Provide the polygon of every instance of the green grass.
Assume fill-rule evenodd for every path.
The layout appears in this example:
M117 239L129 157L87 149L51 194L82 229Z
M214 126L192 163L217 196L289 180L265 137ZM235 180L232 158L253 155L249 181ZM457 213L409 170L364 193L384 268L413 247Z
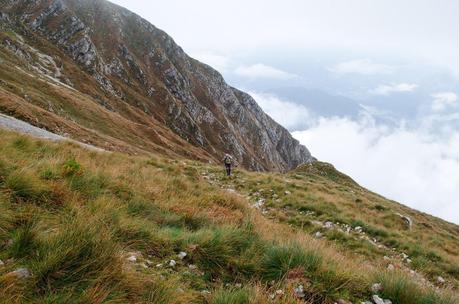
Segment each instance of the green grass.
M8 247L9 255L14 258L23 258L27 256L32 254L36 248L36 234L34 230L34 227L33 223L28 221L28 222L24 223L13 232L11 236L12 244L9 249Z
M66 176L73 176L78 174L81 173L82 168L80 164L73 158L72 158L68 160L62 165L63 175Z
M298 244L293 244L288 246L272 246L267 249L264 254L261 266L263 279L267 281L274 280L280 280L284 278L290 270L297 269L306 274L314 273L321 265L323 261L319 253L311 250L309 251L302 248Z
M102 274L112 279L116 278L116 272L121 273L121 264L117 256L118 248L111 239L111 235L101 226L97 225L97 219L88 217L86 222L78 218L72 218L63 223L60 231L45 238L41 242L37 251L37 255L32 262L32 270L35 275L36 285L38 289L47 291L58 290L62 288L77 287L85 286L103 278L99 276ZM93 223L88 228L87 221Z
M252 291L248 289L226 290L223 289L218 291L217 292L211 299L210 304L247 304L251 303L251 298L253 297L253 293Z
M4 185L5 189L11 193L11 200L16 203L31 202L39 204L49 202L53 197L52 191L50 189L47 185L43 183L37 178L28 172L24 170L15 171L10 174L5 178Z
M376 276L375 280L383 285L383 289L381 293L383 297L391 299L393 303L414 304L452 304L457 303L453 296L441 296L431 289L424 288L414 283L412 278L408 277L406 274L398 273L397 274L384 272Z
M0 259L9 263L0 270L0 297L10 303L224 303L270 303L270 295L277 289L285 290L286 296L278 299L279 303L296 303L291 293L296 284L303 284L309 300L313 303L332 303L340 298L356 302L369 299L371 285L377 279L388 286L385 295L396 303L411 304L409 297L449 304L447 295L432 289L424 290L414 282L403 283L398 276L383 278L375 276L382 271L378 264L378 249L343 232L322 229L326 239L317 242L307 235L317 230L313 220L339 219L343 223L351 223L355 215L349 216L346 204L356 205L352 194L347 202L342 196L336 200L333 187L322 196L315 192L313 180L323 188L329 174L307 172L305 176L286 181L284 175L238 172L239 178L227 179L215 168L195 162L190 169L175 161L128 156L117 154L100 154L86 151L73 145L45 143L0 131L0 138L7 144L0 146ZM434 267L425 272L442 271L454 278L456 269L442 256L440 261L433 251L408 245L406 241L400 240L413 255L413 265L421 264L423 257ZM272 220L262 216L242 195L259 190L261 197L267 197L273 211ZM203 170L215 170L215 176L242 194L233 194L221 189L220 184L210 185L200 177ZM21 281L12 278L7 272L23 266L31 270L33 276ZM386 238L380 226L363 221L354 223L362 226L368 234ZM128 262L127 257L134 254L138 257L137 263ZM188 255L181 261L176 254L184 250ZM315 215L300 214L312 210L316 211ZM174 267L168 266L172 258L177 263ZM273 199L274 193L280 198L280 203ZM362 205L372 200L362 199ZM236 284L242 284L243 288L235 288ZM375 211L370 203L367 209ZM207 296L202 290L210 290ZM342 181L338 175L333 178ZM404 230L399 235L409 233Z
M202 229L184 236L183 245L186 248L192 246L194 249L189 257L204 270L213 276L220 275L224 273L228 276L233 276L248 274L253 274L255 267L245 263L241 257L247 256L251 256L254 250L258 251L263 245L256 234L248 230L248 228L244 229L228 226L224 226L216 229Z

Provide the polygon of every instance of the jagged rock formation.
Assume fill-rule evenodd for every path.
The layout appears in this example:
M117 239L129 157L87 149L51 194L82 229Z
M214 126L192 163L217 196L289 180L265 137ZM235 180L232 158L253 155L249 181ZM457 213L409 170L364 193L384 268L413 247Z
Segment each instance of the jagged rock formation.
M85 105L59 106L50 101L45 105L32 97L28 102L77 124L66 129L74 137L75 128L84 127L89 143L106 142L114 148L127 140L129 145L141 150L158 150L160 145L180 155L217 161L226 150L232 153L244 167L256 170L289 170L312 159L308 150L291 137L288 131L272 120L249 95L229 86L218 72L206 65L189 57L168 35L137 15L104 0L54 0L14 1L2 0L0 20L5 33L12 30L14 34L2 35L0 42L2 47L15 55L15 59L8 58L8 53L0 52L11 67L19 67L27 73L46 75L46 80L67 90L75 90L86 98L94 110L84 110ZM104 112L103 117L111 116L110 128L97 126L96 118L86 116ZM11 112L11 108L0 104L4 111ZM14 93L4 88L12 84L8 82L1 89ZM124 130L115 133L112 128Z

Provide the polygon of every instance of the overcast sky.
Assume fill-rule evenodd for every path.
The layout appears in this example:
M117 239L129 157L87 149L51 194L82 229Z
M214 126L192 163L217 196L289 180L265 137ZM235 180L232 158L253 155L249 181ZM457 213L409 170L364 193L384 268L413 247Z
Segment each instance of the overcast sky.
M410 206L459 224L459 35L459 0L430 0L334 0L307 1L294 0L272 1L268 0L234 1L202 0L189 1L183 0L154 1L146 0L116 0L112 1L137 13L165 31L192 56L211 65L222 73L231 84L250 92L267 113L286 127L321 160L330 162L368 188ZM349 110L342 108L349 103Z
M115 0L114 2L132 10L167 32L190 53L207 51L228 54L269 48L284 49L319 49L344 48L362 52L366 51L390 54L447 65L459 72L459 38L456 33L459 26L459 1L451 0L377 0L373 1L363 0L284 0L280 1L266 0L235 0L231 1L211 0L196 0L192 1L180 0L157 1L145 0Z

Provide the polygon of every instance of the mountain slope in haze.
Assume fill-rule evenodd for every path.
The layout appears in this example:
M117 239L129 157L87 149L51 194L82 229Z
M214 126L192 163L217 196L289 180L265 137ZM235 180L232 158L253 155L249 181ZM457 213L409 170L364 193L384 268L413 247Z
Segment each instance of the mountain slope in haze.
M135 14L104 0L55 0L17 1L1 0L1 22L2 30L0 40L1 75L0 92L0 110L61 134L68 133L74 138L109 149L134 152L151 151L180 155L205 160L218 161L225 150L231 152L244 167L256 170L289 170L312 159L308 150L302 146L283 128L266 115L249 95L227 85L221 75L210 67L191 58L166 34Z
M366 190L328 164L315 162L304 165L288 173L264 173L238 170L233 178L227 178L221 168L197 161L165 158L158 155L138 156L89 150L71 143L54 143L0 130L0 286L0 303L68 303L239 304L286 304L383 303L367 301L377 296L397 304L458 304L459 273L458 269L459 227L388 200Z

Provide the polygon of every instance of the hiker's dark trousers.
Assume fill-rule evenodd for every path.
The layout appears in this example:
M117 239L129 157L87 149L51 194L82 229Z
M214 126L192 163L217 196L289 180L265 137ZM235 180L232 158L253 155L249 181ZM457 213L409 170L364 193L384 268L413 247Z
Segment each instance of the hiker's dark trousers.
M231 164L225 164L225 165L227 176L230 176L231 174Z

